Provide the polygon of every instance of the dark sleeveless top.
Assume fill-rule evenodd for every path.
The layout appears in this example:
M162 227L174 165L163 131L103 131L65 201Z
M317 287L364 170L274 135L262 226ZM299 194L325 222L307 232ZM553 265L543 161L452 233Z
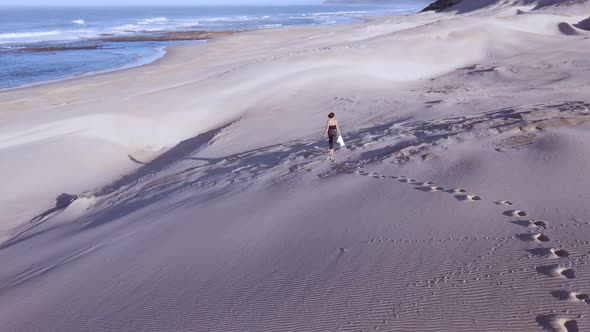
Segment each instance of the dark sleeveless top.
M336 130L337 128L337 126L335 125L330 125L329 128L329 130Z

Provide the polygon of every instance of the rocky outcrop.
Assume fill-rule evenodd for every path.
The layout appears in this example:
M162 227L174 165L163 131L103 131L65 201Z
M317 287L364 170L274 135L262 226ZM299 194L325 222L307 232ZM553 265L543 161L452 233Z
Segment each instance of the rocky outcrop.
M588 31L590 31L590 17L588 18L587 18L574 25L576 28Z
M323 3L325 4L374 4L372 5L379 4L393 4L399 2L398 0L328 0Z
M458 12L467 12L483 8L488 6L495 5L511 6L512 5L534 5L533 10L554 6L569 6L588 3L590 0L437 0L421 11L423 12L432 11L440 12L450 10L458 10Z
M434 11L439 12L449 9L455 5L463 1L464 0L437 0L437 1L431 4L422 10L422 12L430 11Z

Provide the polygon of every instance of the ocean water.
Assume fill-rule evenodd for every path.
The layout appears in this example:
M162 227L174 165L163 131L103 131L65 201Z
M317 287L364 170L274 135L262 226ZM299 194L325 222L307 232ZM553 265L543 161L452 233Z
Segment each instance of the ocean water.
M407 14L418 11L424 5L420 1L404 0L390 6L355 6L333 5L293 6L235 6L181 7L59 7L48 8L12 7L0 7L0 90L8 89L146 64L164 55L166 46L188 42L100 42L99 38L109 36L128 36L167 32L269 29L298 26L345 24L359 22L362 16ZM47 47L74 47L78 49L38 51Z

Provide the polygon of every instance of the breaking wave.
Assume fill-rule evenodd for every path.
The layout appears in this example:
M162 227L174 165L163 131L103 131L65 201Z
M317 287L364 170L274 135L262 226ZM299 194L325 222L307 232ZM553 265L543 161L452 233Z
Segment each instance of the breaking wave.
M163 24L169 21L168 20L166 17L158 17L156 18L151 18L145 19L139 22L139 24L145 25L148 24Z
M35 32L13 33L0 33L0 39L21 39L39 37L58 35L62 32L57 30L53 30L51 31Z

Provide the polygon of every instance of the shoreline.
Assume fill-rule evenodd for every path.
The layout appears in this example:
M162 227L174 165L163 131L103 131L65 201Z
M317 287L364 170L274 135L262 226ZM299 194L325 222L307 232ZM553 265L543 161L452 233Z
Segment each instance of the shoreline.
M146 38L142 39L132 40L137 42L144 41L184 41L188 44L180 45L162 45L154 48L157 54L152 56L139 59L131 62L125 65L99 71L93 71L80 74L76 74L53 80L43 81L6 88L0 89L0 93L15 91L68 81L84 78L92 77L119 72L142 67L156 63L166 57L169 48L173 47L204 44L209 42L213 39L176 39L158 40ZM23 52L40 53L54 50L55 49L60 52L74 50L99 49L102 47L86 46L84 47L43 47L17 50L17 52ZM110 42L129 42L124 40ZM234 34L221 34L218 36Z
M167 48L171 46L163 46L156 49L157 54L151 57L143 58L132 62L126 65L100 71L96 71L75 75L73 75L53 80L43 81L2 89L0 89L0 94L7 92L10 92L24 90L32 88L37 88L44 85L49 85L59 83L72 81L80 79L99 76L128 70L146 66L157 62L165 57L167 53Z
M0 93L21 90L51 84L83 78L91 77L143 67L158 62L167 56L169 48L199 44L210 43L212 40L233 35L257 31L315 28L358 25L375 21L382 19L419 14L419 11L401 14L366 16L354 18L357 22L352 22L336 24L292 26L250 30L205 31L190 31L168 32L155 33L150 35L141 35L114 37L106 36L89 39L88 42L109 42L113 43L132 42L154 42L181 41L190 42L186 45L168 45L160 46L159 55L150 58L152 60L141 60L132 62L126 65L100 71L89 72L46 81L42 81L6 88L0 89ZM71 47L65 46L34 47L17 50L14 52L21 52L40 53L48 51L60 51L101 49L101 46L73 46Z
M234 35L242 32L233 31L230 33L220 33L210 39L175 39L159 40L162 41L183 41L187 42L186 44L172 45L163 45L155 48L158 54L150 57L140 59L132 62L126 65L100 71L89 72L77 75L73 75L53 80L37 82L3 89L0 89L0 94L7 92L10 92L24 90L32 88L37 88L41 86L73 81L86 78L97 77L109 74L124 72L134 69L141 68L158 63L166 58L171 48L208 44L214 41L214 39ZM137 39L132 41L159 41L155 39L150 39L146 37L145 39ZM128 42L126 39L112 42ZM70 49L63 49L62 51L67 51ZM255 32L260 30L251 30ZM26 50L21 52L27 52Z

